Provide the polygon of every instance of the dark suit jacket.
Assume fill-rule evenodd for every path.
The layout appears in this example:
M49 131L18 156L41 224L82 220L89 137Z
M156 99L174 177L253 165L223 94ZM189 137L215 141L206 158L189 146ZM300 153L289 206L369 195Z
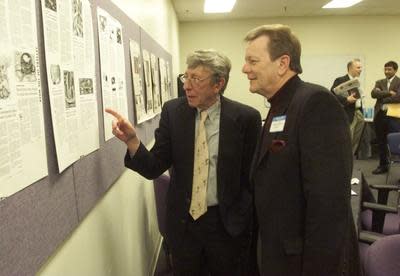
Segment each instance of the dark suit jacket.
M345 113L335 97L323 87L303 82L296 75L286 83L278 93L283 93L283 104L274 112L275 116L287 115L283 131L270 133L269 129L264 129L266 140L266 148L262 148L259 141L252 166L251 177L255 191L255 203L260 232L262 255L262 275L291 275L322 275L359 275L358 243L356 237L350 202L350 181L352 173L352 151L348 124Z
M372 91L371 92L371 97L375 99L377 99L375 106L375 115L380 111L383 104L392 103L400 103L400 79L396 76L395 76L390 84L389 90L388 92L387 85L387 78L376 81L375 85ZM393 96L389 93L389 91L393 91L397 92L397 95Z
M162 110L159 127L155 132L155 144L149 152L142 144L132 159L127 153L125 160L125 165L148 179L154 179L171 167L171 180L167 197L166 230L166 241L175 250L179 250L186 223L190 215L188 213L191 201L194 157L195 123L196 109L189 107L186 98L182 97L165 103ZM249 186L249 174L250 166L261 125L260 113L251 107L233 101L221 96L221 103L219 147L217 169L217 196L219 203L219 210L225 228L232 236L236 236L243 232L249 225L252 215L253 198Z
M349 77L347 74L344 76L336 78L331 88L331 91L337 98L342 105L347 115L350 124L353 120L354 116L356 107L355 103L350 103L347 101L347 97L345 97L341 95L336 95L333 90L334 88L343 83L351 79ZM353 92L355 92L360 98L360 95L358 89L351 89L353 90L349 90L349 95Z

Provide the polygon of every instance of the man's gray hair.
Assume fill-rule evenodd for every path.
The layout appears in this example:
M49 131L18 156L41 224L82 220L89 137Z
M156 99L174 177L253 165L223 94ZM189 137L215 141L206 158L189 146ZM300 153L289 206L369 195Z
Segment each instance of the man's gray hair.
M347 65L347 70L349 71L352 66L357 62L361 62L362 61L358 58L354 58L354 59L348 62Z
M224 90L225 90L228 83L230 70L231 70L231 62L229 58L221 53L215 50L211 49L204 50L198 50L188 55L186 61L187 66L189 69L193 69L199 66L205 67L211 71L213 76L212 77L212 83L218 83L221 79L225 79L225 85L220 89L220 94L223 94Z

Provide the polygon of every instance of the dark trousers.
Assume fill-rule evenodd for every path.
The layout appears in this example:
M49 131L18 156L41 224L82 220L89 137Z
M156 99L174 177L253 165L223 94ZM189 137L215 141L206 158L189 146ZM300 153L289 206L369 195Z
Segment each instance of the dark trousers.
M195 221L189 218L186 231L182 238L182 244L180 248L171 253L174 271L174 276L203 276L207 275L216 276L230 276L241 275L241 268L243 257L243 252L245 248L249 243L249 236L247 232L242 234L237 237L232 237L225 229L220 217L218 207L208 207L207 212Z
M386 111L379 110L374 119L375 130L379 153L379 167L387 167L389 162L388 159L387 136L389 133L396 132L400 132L400 119L392 117L386 116Z

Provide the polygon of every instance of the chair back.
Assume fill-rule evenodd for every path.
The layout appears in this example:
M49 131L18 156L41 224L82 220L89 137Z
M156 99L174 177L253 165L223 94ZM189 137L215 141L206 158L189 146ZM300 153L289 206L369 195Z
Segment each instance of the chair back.
M357 229L358 233L363 230L369 229L372 226L368 225L367 227L366 222L371 221L372 215L372 211L368 210L367 210L363 207L363 203L366 202L376 203L376 200L363 173L362 171L361 173L361 182L359 188L359 200L357 216Z
M154 187L156 206L158 224L159 230L162 236L164 236L165 232L166 224L166 198L169 187L170 179L171 178L167 175L162 174L158 178L154 179Z
M387 138L388 148L391 156L400 156L400 132L397 132L393 133L389 133L387 136Z
M398 235L393 235L384 237L379 239L367 248L364 264L363 262L364 268L365 276L396 276L400 275L400 234Z
M392 133L389 133L387 136L388 160L389 159L388 171L386 175L386 179L385 183L388 184L390 183L390 179L391 169L392 165L400 163L400 132L396 132Z

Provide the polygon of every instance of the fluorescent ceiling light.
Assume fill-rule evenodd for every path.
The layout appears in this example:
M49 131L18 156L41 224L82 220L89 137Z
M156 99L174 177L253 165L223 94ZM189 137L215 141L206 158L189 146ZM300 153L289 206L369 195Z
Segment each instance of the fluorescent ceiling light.
M323 6L323 8L328 8L326 9L333 8L346 8L354 5L362 1L363 0L332 0L332 1Z
M237 0L205 0L204 9L204 13L226 13L231 12L236 1Z

